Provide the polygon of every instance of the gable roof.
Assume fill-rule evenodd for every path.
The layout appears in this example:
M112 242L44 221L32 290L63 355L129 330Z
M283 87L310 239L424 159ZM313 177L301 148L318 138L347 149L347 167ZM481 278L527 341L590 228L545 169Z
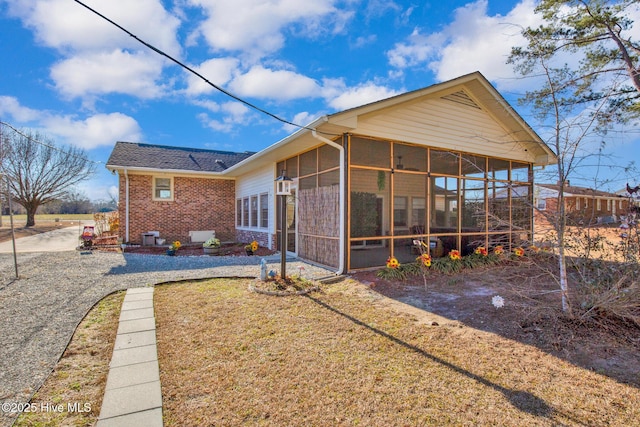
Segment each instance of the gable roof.
M375 137L396 139L387 134L385 122L378 122L378 128L371 129L371 118L397 113L401 107L436 99L463 106L471 111L480 111L483 115L496 123L500 132L499 141L492 146L500 147L501 153L517 153L535 165L548 165L557 162L556 155L508 103L481 73L475 72L448 81L321 117L290 135L256 153L246 152L240 153L122 142L117 143L107 163L107 169L113 170L126 168L130 170L160 170L170 172L211 173L234 177L273 163L318 145L330 138L338 138L342 135L364 130L365 134ZM398 140L410 143L423 144L446 149L456 145L462 137L458 134L458 139L446 138L437 145L424 130L425 124L416 121L416 117L408 117L409 122L402 132L411 127L415 128L411 134L404 132ZM482 134L462 136L465 143L477 136L473 146L468 144L466 152L475 153L478 147L488 147ZM442 133L444 129L437 123L430 123L431 131ZM455 133L459 127L449 127L448 132ZM523 158L512 157L522 162Z
M534 165L549 165L558 162L554 152L512 107L480 72L474 72L454 79L342 111L323 116L281 140L262 150L249 160L241 162L225 173L240 175L253 169L258 166L277 161L320 144L314 132L323 137L332 139L346 133L357 133L370 117L376 115L389 114L404 106L435 99L442 99L452 103L464 106L475 111L482 111L502 126L503 133L510 138L511 147L525 153ZM421 144L419 137L425 138L424 132L420 133L424 126L417 126L413 139L406 134L399 141ZM382 123L377 132L366 132L366 135L388 139L392 137L384 135L385 127ZM486 145L482 140L477 146ZM437 123L433 128L439 131ZM413 120L414 116L406 119Z
M240 153L234 152L158 145L118 141L115 145L106 166L110 170L127 168L133 170L139 169L144 170L164 170L216 173L221 173L230 167L246 159L256 153L250 152L244 152Z

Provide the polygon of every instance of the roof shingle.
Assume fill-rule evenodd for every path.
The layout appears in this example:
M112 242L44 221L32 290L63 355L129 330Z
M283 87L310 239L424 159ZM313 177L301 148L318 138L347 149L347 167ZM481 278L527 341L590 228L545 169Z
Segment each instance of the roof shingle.
M252 152L234 152L158 145L118 141L115 145L107 163L107 167L119 167L142 168L165 170L178 170L204 172L221 172L256 153Z

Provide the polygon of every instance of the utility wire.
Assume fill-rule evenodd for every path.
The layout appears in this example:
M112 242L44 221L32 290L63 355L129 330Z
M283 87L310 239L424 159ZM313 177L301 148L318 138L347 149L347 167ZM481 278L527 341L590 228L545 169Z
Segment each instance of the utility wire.
M73 0L77 3L124 32L137 41L153 51L173 62L199 78L218 91L247 106L252 109L256 110L281 122L301 129L305 129L313 132L316 129L311 128L291 122L276 115L243 99L236 95L213 83L205 77L190 67L161 50L160 49L141 39L128 30L99 12L85 4L79 0ZM336 134L324 133L328 135L337 136Z
M16 133L20 135L30 141L43 146L57 151L62 153L76 157L81 158L87 161L98 165L104 162L91 160L82 156L75 155L58 147L57 146L40 141L24 133L13 126L5 122L0 121L0 125L3 125L9 128Z

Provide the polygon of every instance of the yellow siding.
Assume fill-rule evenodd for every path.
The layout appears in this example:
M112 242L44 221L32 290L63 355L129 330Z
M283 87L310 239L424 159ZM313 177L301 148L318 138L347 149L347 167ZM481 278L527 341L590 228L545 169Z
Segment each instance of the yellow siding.
M462 104L439 98L423 100L412 104L407 104L359 117L357 129L353 133L447 149L459 150L465 152L528 162L535 160L530 153L524 150L526 144L517 141L517 135L511 134L497 123L490 114L483 110ZM525 138L525 133L521 131L521 136Z

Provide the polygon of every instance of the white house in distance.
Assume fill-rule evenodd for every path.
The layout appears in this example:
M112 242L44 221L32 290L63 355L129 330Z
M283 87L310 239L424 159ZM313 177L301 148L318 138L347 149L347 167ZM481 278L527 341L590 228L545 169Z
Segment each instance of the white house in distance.
M106 167L119 173L121 236L126 242L139 243L143 232L157 229L165 239L188 239L189 230L216 230L217 235L245 243L255 239L262 245L277 249L281 229L273 182L284 170L293 180L293 193L287 200L287 249L298 257L333 268L338 273L382 266L391 254L401 262L413 261L412 239L425 239L441 249L437 255L445 255L454 248L467 253L479 245L518 244L531 239L533 224L533 167L556 163L556 156L481 74L476 72L452 80L323 117L257 153L233 153L131 143L117 143Z

